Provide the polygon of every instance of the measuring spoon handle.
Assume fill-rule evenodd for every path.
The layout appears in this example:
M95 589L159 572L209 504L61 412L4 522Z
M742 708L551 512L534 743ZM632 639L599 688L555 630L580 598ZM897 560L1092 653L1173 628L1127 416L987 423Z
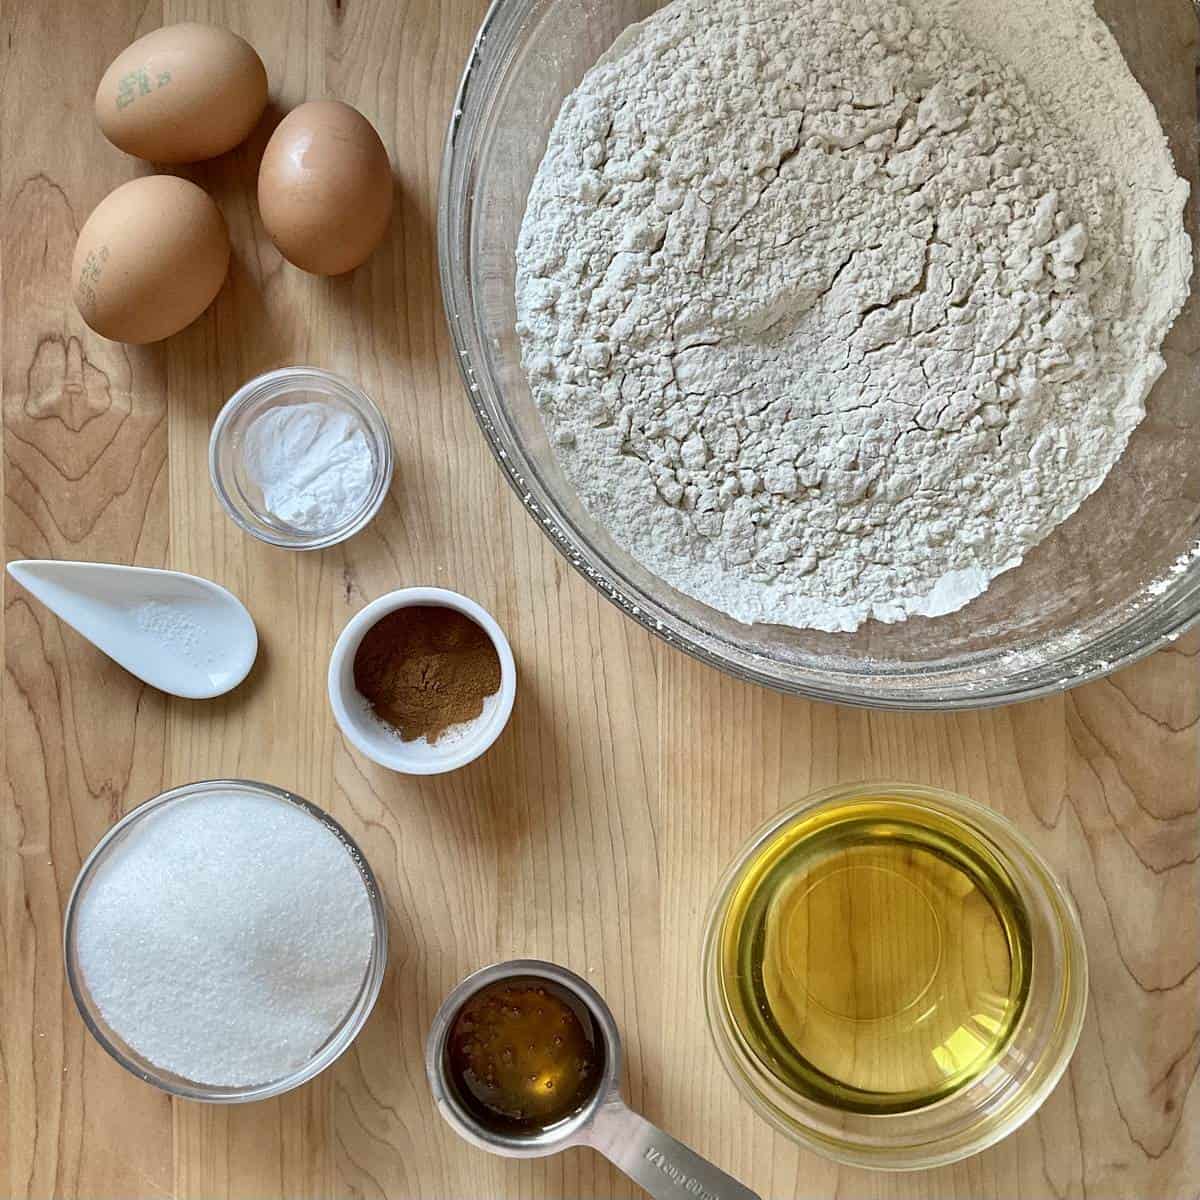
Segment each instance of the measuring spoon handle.
M613 1096L602 1105L587 1131L587 1141L656 1200L761 1200L756 1194L627 1107L619 1096Z

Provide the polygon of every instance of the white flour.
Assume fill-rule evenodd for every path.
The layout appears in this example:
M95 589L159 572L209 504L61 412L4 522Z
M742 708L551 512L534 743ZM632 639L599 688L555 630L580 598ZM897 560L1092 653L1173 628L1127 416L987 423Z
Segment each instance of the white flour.
M328 532L342 526L364 506L374 480L374 462L369 441L357 419L344 411L315 401L273 407L252 422L245 435L242 448L244 468L248 477L261 492L266 509L279 520L293 528L312 533Z
M518 249L518 330L533 392L564 468L587 507L637 559L679 589L740 619L850 632L870 617L889 622L956 611L1022 558L1102 483L1144 414L1144 400L1165 366L1158 349L1187 295L1192 255L1181 217L1186 197L1153 109L1087 0L680 0L624 34L564 105L531 193Z

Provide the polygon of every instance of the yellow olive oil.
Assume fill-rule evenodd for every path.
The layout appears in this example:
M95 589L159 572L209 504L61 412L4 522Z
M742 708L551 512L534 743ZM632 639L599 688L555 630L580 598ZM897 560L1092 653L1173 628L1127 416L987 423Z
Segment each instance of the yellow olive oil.
M734 1024L748 1051L788 1089L846 1111L876 1114L907 1112L939 1101L983 1074L1004 1050L1020 1018L1028 992L1031 948L1028 917L1003 859L988 839L952 817L904 799L878 795L815 810L766 841L745 867L726 909L719 949L722 990Z

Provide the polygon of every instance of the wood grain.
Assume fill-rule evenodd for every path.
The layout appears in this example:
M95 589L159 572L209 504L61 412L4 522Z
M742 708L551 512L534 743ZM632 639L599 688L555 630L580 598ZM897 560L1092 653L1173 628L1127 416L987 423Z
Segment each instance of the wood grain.
M442 126L485 0L58 0L5 6L2 55L4 535L6 557L49 556L176 566L215 578L246 599L262 631L261 659L247 683L224 701L190 705L141 687L9 583L5 591L0 890L5 1193L14 1197L630 1197L636 1190L589 1152L524 1165L485 1157L461 1144L432 1112L422 1069L421 1046L434 1008L457 978L484 962L521 953L552 957L588 975L607 995L626 1035L629 1097L652 1117L770 1197L1182 1200L1200 1195L1200 636L1192 636L1128 672L1060 698L989 714L903 716L817 706L737 683L668 650L618 614L559 560L494 470L461 392L438 301L434 227ZM1092 961L1088 1023L1069 1073L1037 1118L1001 1146L956 1167L908 1177L843 1169L793 1148L754 1115L723 1076L706 1033L696 966L705 911L717 876L746 834L770 813L816 786L874 776L906 778L964 791L1012 816L1058 867L1080 907ZM290 786L331 810L359 839L386 890L393 951L380 1004L353 1050L320 1080L283 1099L229 1110L172 1102L127 1075L88 1039L64 989L59 941L63 906L81 859L118 815L169 784L230 773ZM108 147L90 119L91 92L106 63L136 35L186 17L225 23L257 45L272 77L272 110L246 147L186 173L215 194L235 239L232 276L210 315L160 347L124 348L91 335L68 302L67 270L78 226L107 189L148 169ZM486 759L447 779L402 779L367 764L338 738L324 695L327 654L347 617L380 592L417 582L450 585L479 598L508 629L522 683L512 726ZM261 370L303 360L351 375L382 403L396 438L398 475L380 520L356 540L322 555L291 555L244 538L220 512L207 480L206 445L211 419L234 388ZM359 106L381 131L396 164L397 217L385 248L349 279L312 280L283 263L258 224L251 184L273 122L300 99L329 94Z

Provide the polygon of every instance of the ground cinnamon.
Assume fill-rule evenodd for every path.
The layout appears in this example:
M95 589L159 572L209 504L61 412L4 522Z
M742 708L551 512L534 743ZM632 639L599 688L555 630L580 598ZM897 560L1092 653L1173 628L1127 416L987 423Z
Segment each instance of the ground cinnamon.
M416 605L395 610L378 621L364 636L354 659L355 686L380 718L398 730L402 740L411 741L425 737L431 745L451 726L471 721L481 715L485 699L499 690L501 682L500 659L487 632L468 616L454 609L432 605Z

